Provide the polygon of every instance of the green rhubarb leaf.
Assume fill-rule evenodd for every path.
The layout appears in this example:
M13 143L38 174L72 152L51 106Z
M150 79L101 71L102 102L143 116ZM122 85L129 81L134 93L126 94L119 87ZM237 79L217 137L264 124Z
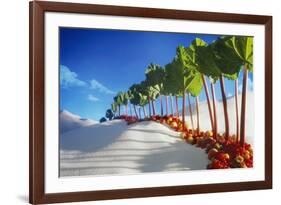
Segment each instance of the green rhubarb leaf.
M237 54L233 46L233 42L232 37L223 37L225 38L220 38L215 41L215 42L211 44L211 49L212 47L215 57L215 62L217 66L223 74L234 75L232 74L239 73L241 66L243 62L239 56Z
M173 60L173 62L166 65L165 68L167 75L167 81L166 88L172 95L176 95L179 91L180 90L182 90L184 85L183 67L183 66L179 65L181 64L175 60Z
M244 65L248 65L246 66L252 73L253 69L253 37L240 36L236 36L232 38L232 41L233 47L236 53L240 58L243 61Z
M187 89L187 90L191 95L195 97L199 95L202 89L203 85L203 83L202 78L200 73L199 73L195 75L192 80L189 84L188 88Z
M197 68L199 72L214 80L218 79L218 78L221 74L221 72L215 61L215 56L211 46L201 46L196 49L196 58L198 63L198 67Z

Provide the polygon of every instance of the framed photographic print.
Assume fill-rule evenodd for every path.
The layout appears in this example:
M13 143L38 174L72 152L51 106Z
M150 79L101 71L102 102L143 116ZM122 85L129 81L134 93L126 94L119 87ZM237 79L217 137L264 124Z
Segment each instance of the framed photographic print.
M33 1L30 5L30 203L34 204L174 195L261 189L271 189L272 182L272 16L267 16L160 9Z

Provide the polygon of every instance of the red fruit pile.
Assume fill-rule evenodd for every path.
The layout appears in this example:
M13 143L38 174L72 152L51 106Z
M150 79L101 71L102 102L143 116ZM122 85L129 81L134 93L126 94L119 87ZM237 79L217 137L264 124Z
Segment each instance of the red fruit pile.
M163 116L156 115L146 119L158 122L162 124L166 124L171 128L176 131L181 132L181 137L188 143L195 146L205 150L208 155L210 162L207 166L208 169L215 169L238 168L249 168L253 167L253 151L250 144L245 143L244 145L240 145L240 143L236 141L236 136L232 136L226 139L224 135L218 134L214 136L212 131L200 132L196 130L188 129L186 125L183 125L182 121L177 117L171 115ZM120 119L125 119L129 125L138 121L137 117L120 116Z
M253 151L250 144L245 143L244 145L240 145L240 143L235 141L235 136L230 137L227 141L223 135L219 135L215 138L212 132L210 131L203 132L197 133L191 136L190 131L183 133L184 138L187 142L205 150L208 155L208 158L211 162L207 166L208 169L214 169L237 168L248 168L253 167Z
M157 115L150 117L150 120L160 122L162 124L166 124L170 126L173 130L180 132L186 130L186 128L183 124L181 120L177 117L171 115L160 117L162 116Z
M128 116L124 119L126 120L128 125L138 122L138 119L136 117L132 116Z

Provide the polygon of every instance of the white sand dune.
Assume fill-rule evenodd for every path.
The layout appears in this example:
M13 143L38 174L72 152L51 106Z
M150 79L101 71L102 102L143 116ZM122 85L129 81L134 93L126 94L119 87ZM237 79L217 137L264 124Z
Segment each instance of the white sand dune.
M253 144L254 130L254 93L249 91L248 91L247 95L246 116L246 141L251 144ZM200 113L200 129L205 130L211 130L211 126L208 108L207 103L205 100L204 102L200 102L200 107L199 105ZM236 118L235 103L235 99L234 97L230 97L227 102L229 119L230 133L235 135L236 131ZM222 134L225 130L225 122L224 118L223 105L222 101L217 101L217 111L218 131ZM196 127L197 123L196 114L196 110L194 105L192 105L193 118L194 122L194 126ZM186 108L187 116L186 114L186 119L189 125L191 126L191 121L190 119L188 107ZM241 95L238 96L239 116L239 120L240 122L241 99Z
M99 122L88 119L84 119L79 116L72 113L66 110L62 110L64 111L60 111L59 117L60 127L60 133L64 133L74 129L91 125L98 123Z
M205 169L208 162L207 155L200 149L185 143L180 137L178 133L161 124L152 121L141 122L128 126L124 121L118 120L101 123L77 129L62 135L60 141L61 148L60 159L60 176L102 175L106 175L133 174L149 172L176 171Z
M158 172L177 171L206 169L208 162L207 155L200 149L186 143L179 137L179 133L172 130L168 127L159 123L149 121L133 124L129 126L123 121L117 120L94 124L78 128L68 132L63 133L60 138L60 176L114 175L122 175L152 172ZM246 129L247 141L253 145L254 129L254 96L252 92L249 92L247 98ZM206 102L200 102L200 125L202 130L210 130L211 126L210 124L208 108ZM230 126L230 132L234 134L236 129L235 112L235 102L234 98L228 98L228 107ZM224 118L222 102L217 102L217 112L219 133L224 131ZM195 126L196 122L195 108L193 109ZM188 114L186 117L188 123L190 123L190 118ZM239 96L239 102L241 101L241 96ZM239 109L241 109L241 104L239 103Z

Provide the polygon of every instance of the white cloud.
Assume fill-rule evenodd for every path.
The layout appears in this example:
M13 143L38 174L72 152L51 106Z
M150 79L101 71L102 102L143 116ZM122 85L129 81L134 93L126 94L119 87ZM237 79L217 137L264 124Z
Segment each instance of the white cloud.
M90 88L94 90L97 90L102 93L109 94L115 94L115 92L109 89L97 81L97 80L94 79L90 81Z
M88 100L95 102L100 100L99 99L99 98L96 97L91 94L88 95Z
M252 79L248 78L247 87L248 90L253 91L253 85L254 87ZM242 83L243 85L242 79L239 83L238 89L239 93L242 93Z
M67 66L61 65L60 66L60 84L63 88L74 87L80 87L88 85L86 84L87 83L83 81L79 79L78 80L78 75L74 72L71 71Z
M115 92L111 90L99 82L97 80L93 79L90 81L90 85L84 81L80 80L78 77L77 73L74 72L70 70L67 66L61 65L60 66L60 84L63 88L74 87L86 87L91 89L96 90L101 93L108 94L115 94ZM97 99L94 99L95 97L91 95L91 101L97 101ZM90 96L89 94L88 98L89 100L89 96Z

